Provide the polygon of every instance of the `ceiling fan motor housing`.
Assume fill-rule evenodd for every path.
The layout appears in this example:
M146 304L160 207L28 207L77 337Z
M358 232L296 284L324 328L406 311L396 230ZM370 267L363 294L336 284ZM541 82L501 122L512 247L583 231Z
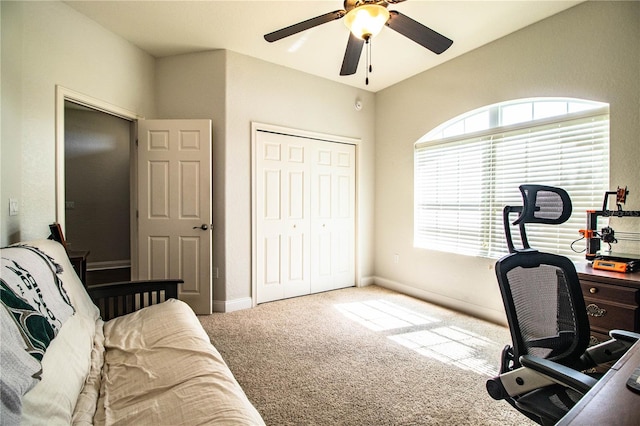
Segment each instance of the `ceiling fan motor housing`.
M398 0L394 1L392 0L388 1L380 0L345 0L343 4L344 4L344 9L348 12L353 9L360 6L367 4L371 4L378 5L382 6L386 8L389 4L394 3L399 3L406 0Z

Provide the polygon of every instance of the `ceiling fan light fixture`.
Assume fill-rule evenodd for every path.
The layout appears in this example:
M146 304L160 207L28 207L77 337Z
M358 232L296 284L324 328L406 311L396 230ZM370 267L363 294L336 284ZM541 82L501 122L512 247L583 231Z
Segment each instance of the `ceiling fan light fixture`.
M344 20L345 24L354 36L364 40L374 37L380 32L388 20L390 16L389 12L386 7L376 4L365 4L351 10L345 15Z

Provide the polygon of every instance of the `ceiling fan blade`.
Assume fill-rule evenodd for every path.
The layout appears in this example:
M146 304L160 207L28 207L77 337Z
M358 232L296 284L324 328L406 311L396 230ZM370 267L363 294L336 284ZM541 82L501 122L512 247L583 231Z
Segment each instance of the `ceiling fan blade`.
M454 41L442 35L407 16L395 11L390 11L390 17L386 24L387 26L417 43L439 55L449 48Z
M356 73L358 65L364 44L364 40L358 38L349 31L349 38L346 49L340 73L341 76L347 75L351 75Z
M264 35L265 40L269 42L273 42L309 29L322 24L330 22L334 20L342 18L346 14L346 10L337 10L298 23Z

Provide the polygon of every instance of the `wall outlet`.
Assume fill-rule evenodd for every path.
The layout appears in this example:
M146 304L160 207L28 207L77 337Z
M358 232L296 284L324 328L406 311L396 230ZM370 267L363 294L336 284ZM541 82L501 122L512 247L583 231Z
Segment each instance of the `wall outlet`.
M65 201L65 209L69 210L74 209L75 209L75 202L73 201Z
M395 253L397 254L394 254L394 264L398 264L399 262L399 254Z
M10 198L9 201L9 214L10 216L14 216L18 215L19 209L18 199Z
M219 277L219 269L218 267L214 267L213 270L214 279L218 279Z

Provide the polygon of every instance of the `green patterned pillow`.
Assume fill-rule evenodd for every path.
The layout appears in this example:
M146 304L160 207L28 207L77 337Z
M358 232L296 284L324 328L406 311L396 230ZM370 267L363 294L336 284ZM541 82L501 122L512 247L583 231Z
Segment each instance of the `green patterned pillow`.
M0 277L7 287L17 296L41 314L53 328L54 337L67 319L74 313L74 309L57 274L62 272L59 265L55 264L46 254L31 246L22 245L3 248L0 258Z
M21 335L23 340L22 344L28 354L41 361L44 354L51 341L55 336L54 331L47 319L24 300L16 295L7 285L4 280L0 279L0 301L10 316Z
M62 270L43 253L32 247L22 246L5 248L0 251L0 313L2 340L0 347L0 370L2 374L0 378L0 409L3 423L12 424L20 422L22 407L22 397L40 380L42 372L41 362L48 347L62 326L75 313L57 274Z

